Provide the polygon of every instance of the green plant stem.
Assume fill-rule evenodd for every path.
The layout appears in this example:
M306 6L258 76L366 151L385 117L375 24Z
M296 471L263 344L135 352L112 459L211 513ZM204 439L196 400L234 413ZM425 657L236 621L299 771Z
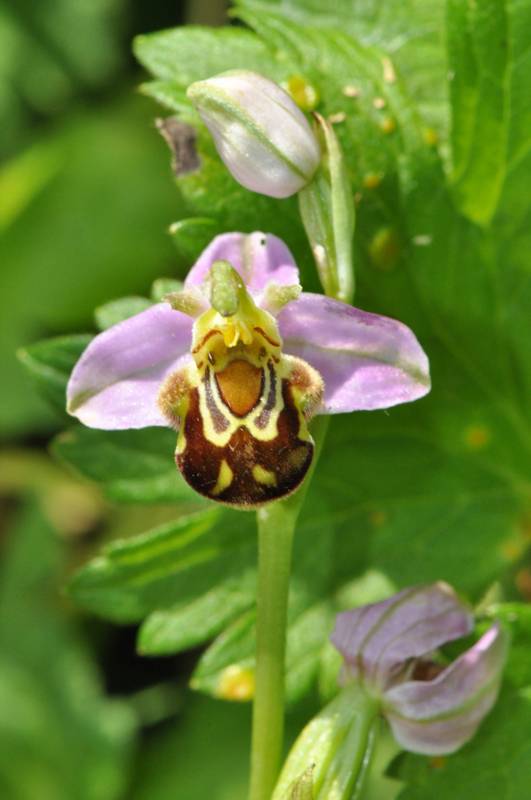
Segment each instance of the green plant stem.
M257 512L258 532L258 567L256 645L256 684L253 713L251 765L250 800L270 800L279 771L282 756L284 721L284 681L287 613L292 546L296 523L311 477L310 472L302 488L290 498L267 506ZM323 443L328 421L326 417L320 417L314 424L313 431L316 444L316 451L311 471L315 466Z
M284 674L287 609L292 543L296 520L296 514L286 514L280 502L258 512L258 557L259 561L257 601L256 688L253 713L253 741L251 759L251 800L269 800L279 771L282 752L284 717Z

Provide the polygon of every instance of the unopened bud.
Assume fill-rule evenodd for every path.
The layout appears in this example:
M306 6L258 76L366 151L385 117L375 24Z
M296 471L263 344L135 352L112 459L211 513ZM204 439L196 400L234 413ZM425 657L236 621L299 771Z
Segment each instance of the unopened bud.
M315 717L308 723L291 749L273 793L272 800L290 800L311 798L315 800L350 800L361 783L372 756L376 732L379 726L378 703L367 695L363 689L355 684L344 689Z
M304 115L287 93L274 82L254 72L235 70L192 84L187 93L213 136L218 152L227 167L237 181L250 190L273 197L283 198L293 195L309 183L318 167L321 156L319 143Z

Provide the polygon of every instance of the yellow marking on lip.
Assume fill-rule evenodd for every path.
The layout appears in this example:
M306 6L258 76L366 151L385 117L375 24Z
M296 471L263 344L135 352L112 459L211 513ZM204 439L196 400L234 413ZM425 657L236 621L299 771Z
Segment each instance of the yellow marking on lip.
M302 466L307 457L307 450L304 446L300 446L293 449L288 455L285 463L286 463L290 471L297 471L302 468ZM309 439L309 433L308 436Z
M266 469L259 465L255 465L252 469L252 475L256 482L266 486L276 486L277 482L277 478L274 472Z
M230 486L234 477L234 473L225 459L223 459L221 463L217 481L214 487L211 491L210 494L214 496L218 496Z

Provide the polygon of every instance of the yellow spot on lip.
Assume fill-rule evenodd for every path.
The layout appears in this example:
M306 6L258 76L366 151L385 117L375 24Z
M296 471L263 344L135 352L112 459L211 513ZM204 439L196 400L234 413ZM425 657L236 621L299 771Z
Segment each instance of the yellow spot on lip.
M255 685L255 678L253 670L237 665L231 665L222 672L216 691L217 696L223 699L242 702L252 699L254 695Z
M270 486L276 486L277 482L277 478L274 472L271 471L264 468L260 465L255 465L252 470L253 478L259 483L263 485Z
M217 496L227 489L231 485L233 478L233 472L226 460L223 459L221 463L217 481L216 484L210 493L212 496Z

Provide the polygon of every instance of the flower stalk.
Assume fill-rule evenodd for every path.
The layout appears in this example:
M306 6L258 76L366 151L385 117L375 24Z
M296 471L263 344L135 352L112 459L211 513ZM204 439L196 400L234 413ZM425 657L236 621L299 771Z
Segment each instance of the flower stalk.
M292 545L297 515L285 510L282 502L277 502L257 511L258 533L258 566L256 653L256 687L254 701L251 764L251 781L250 800L269 800L281 762L284 722L284 677L287 611Z
M325 294L347 303L352 302L354 291L354 276L352 248L355 220L355 213L352 192L341 147L331 124L319 114L315 113L314 118L321 139L324 156L313 180L298 193L299 209L304 227L308 237L318 272Z
M256 637L256 685L253 710L251 765L250 800L270 800L280 768L283 745L284 723L284 685L287 613L293 537L298 516L326 435L328 417L318 417L313 424L312 429L316 450L312 467L302 487L295 495L264 507L257 512L258 532L258 575Z

